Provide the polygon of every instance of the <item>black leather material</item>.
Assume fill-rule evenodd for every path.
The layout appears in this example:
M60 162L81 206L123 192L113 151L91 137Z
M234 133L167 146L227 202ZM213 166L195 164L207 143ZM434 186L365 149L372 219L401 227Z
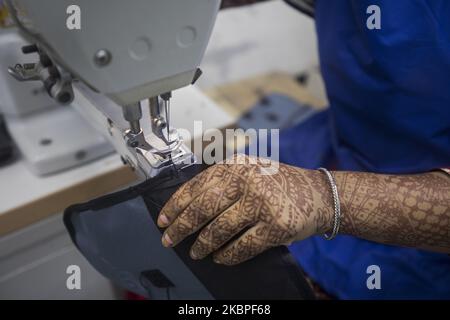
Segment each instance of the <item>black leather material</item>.
M120 280L113 272L129 272L131 278L136 278L138 273L145 279L145 286L151 286L148 297L161 298L156 288L168 287L175 292L171 296L178 299L206 298L225 299L313 299L313 295L298 266L286 247L279 247L268 250L255 258L235 266L227 266L215 264L210 257L197 261L189 258L189 250L196 238L197 234L192 235L172 249L162 248L159 254L154 251L162 247L160 240L163 230L156 228L157 236L143 247L139 240L127 241L129 239L147 239L150 227L155 228L158 215L161 208L180 185L189 180L205 168L200 165L194 165L179 171L169 169L157 177L133 187L92 201L67 208L64 214L64 222L76 246L97 269L107 277ZM134 201L138 198L142 198L147 208L146 218L140 217L134 218L126 212L122 214L111 214L110 218L123 221L109 221L108 208L112 208L121 203ZM105 242L99 240L106 235L114 239L115 235L120 243L106 242L106 246L120 246L121 252L125 252L129 263L125 268L115 252L105 247ZM164 266L165 253L172 251L176 254L177 260L171 260L169 265L171 270ZM155 255L144 262L140 262L150 251ZM93 215L104 214L103 220L94 221ZM197 279L203 288L185 288L190 284L198 287ZM182 279L178 277L179 273L188 274ZM199 294L193 296L188 293L195 291ZM139 220L134 228L133 219ZM149 223L148 227L141 228L144 223ZM135 258L136 266L132 264ZM135 292L142 293L142 289ZM194 282L191 276L196 277ZM102 256L100 261L97 256Z

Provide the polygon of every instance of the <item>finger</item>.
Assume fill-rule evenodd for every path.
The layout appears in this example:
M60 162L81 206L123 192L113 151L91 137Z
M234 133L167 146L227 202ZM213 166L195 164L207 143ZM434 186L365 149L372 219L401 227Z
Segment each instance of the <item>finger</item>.
M238 201L239 197L231 197L236 195L235 194L231 194L223 187L218 186L206 191L194 199L178 217L174 221L167 229L163 237L163 245L168 246L174 246L186 237L198 230L218 215Z
M226 174L227 167L223 165L215 165L202 172L184 184L175 192L164 206L159 215L157 222L159 227L167 227L197 196L221 182Z
M193 259L201 259L213 252L217 250L227 242L234 236L246 227L252 222L252 217L246 215L240 214L241 201L237 202L227 209L202 230L192 247L190 254Z
M272 246L267 239L269 228L265 223L259 223L248 230L240 237L225 247L225 248L214 254L214 260L216 263L228 265L233 265L241 263L259 254Z

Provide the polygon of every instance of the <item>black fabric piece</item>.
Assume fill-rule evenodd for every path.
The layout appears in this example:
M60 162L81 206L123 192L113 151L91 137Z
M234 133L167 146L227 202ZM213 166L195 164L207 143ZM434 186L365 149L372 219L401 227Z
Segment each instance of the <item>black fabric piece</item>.
M148 281L154 286L158 288L167 288L174 287L174 285L161 270L157 269L153 269L151 270L144 271L140 274L143 279L143 280Z
M214 263L211 256L201 260L194 260L189 257L189 250L198 235L194 234L183 241L174 248L163 250L173 250L182 262L183 268L187 267L211 295L214 299L314 299L313 295L303 276L302 271L286 247L273 248L250 260L235 266L225 266ZM96 242L95 237L83 234L83 237L78 236L83 232L81 225L95 230L96 226L86 226L86 220L81 224L74 223L83 213L96 214L96 211L103 210L138 197L142 197L148 209L149 221L155 225L160 211L163 206L175 191L185 182L189 180L205 168L200 165L194 165L180 171L172 170L167 170L157 177L125 190L108 195L83 204L74 205L66 209L64 216L64 222L74 243L78 248L95 267L94 258L90 255L84 254L92 248L101 248ZM146 268L141 269L140 276L145 278L146 282L158 287L177 287L177 282L170 278L163 269ZM160 233L154 246L161 246L160 239L164 230L158 229ZM126 211L122 214L124 221L128 219ZM105 270L98 270L105 275L111 277L111 273L106 274ZM146 255L145 250L135 254ZM82 243L77 243L79 238L83 238ZM153 261L157 261L159 257L154 257ZM135 250L132 245L128 250ZM180 298L189 299L188 295ZM121 233L120 229L113 232ZM140 236L134 234L130 236L136 237Z

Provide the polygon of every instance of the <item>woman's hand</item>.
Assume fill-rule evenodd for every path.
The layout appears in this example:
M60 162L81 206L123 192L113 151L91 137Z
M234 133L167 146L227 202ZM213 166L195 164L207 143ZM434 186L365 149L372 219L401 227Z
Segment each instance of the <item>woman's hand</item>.
M162 240L164 246L174 246L189 235L203 228L191 249L190 255L194 259L201 259L213 252L215 262L230 265L242 262L272 247L289 244L294 241L303 239L315 234L327 232L331 227L333 211L331 202L332 196L325 176L321 172L301 169L283 164L279 164L277 173L269 174L262 162L258 159L238 155L222 164L212 166L185 184L174 194L161 211L158 221L159 227L167 227Z

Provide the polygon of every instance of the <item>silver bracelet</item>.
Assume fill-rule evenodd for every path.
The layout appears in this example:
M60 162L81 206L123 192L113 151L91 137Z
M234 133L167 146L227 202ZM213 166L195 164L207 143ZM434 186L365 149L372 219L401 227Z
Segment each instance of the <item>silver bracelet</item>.
M334 217L333 228L331 234L326 233L323 235L326 240L331 240L336 237L339 231L340 224L341 218L340 203L339 196L336 183L332 175L327 169L323 168L319 168L318 170L323 172L326 175L331 187L334 205Z

